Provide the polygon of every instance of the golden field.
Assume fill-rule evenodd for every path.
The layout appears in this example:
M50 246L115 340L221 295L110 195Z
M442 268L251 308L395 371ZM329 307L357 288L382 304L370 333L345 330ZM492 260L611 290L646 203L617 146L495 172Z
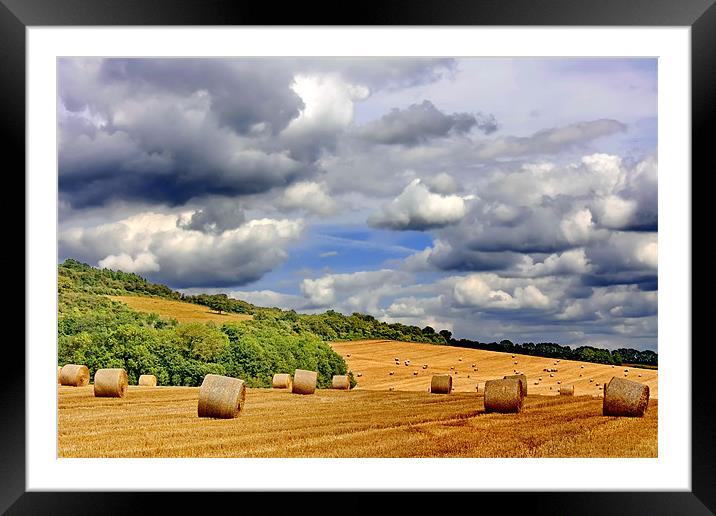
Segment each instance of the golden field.
M615 376L644 383L649 386L651 399L658 399L658 370L622 367L566 360L561 360L523 355L497 352L436 345L380 340L331 343L333 349L343 357L355 377L359 372L362 376L357 379L357 389L383 390L428 391L432 374L452 373L455 392L475 393L484 391L485 380L501 378L517 371L526 375L528 380L528 394L557 395L561 385L575 385L575 395L602 396L603 391L596 385L601 386ZM555 373L544 372L544 368L557 369ZM395 365L395 357L400 358L400 365ZM411 361L409 366L403 365L406 359ZM421 369L424 364L428 365L428 369ZM473 371L473 362L478 370ZM626 377L623 369L628 369Z
M522 414L485 414L482 395L461 392L438 396L427 392L353 390L349 391L317 390L315 395L301 396L280 390L248 389L244 410L236 419L218 420L197 418L198 387L130 387L125 398L94 398L92 386L74 388L58 386L58 452L60 457L444 457L657 457L658 400L651 400L645 418L617 418L601 416L602 400L589 396L527 396Z
M181 323L206 323L210 321L220 324L227 322L249 320L253 318L253 315L230 313L224 313L220 314L213 311L208 307L192 303L145 296L106 296L113 300L124 303L134 310L145 312L155 313L164 318L172 318Z

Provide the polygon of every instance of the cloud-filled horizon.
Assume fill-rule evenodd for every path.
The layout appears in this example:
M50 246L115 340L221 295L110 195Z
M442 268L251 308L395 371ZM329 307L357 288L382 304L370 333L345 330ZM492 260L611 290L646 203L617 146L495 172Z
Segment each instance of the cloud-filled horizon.
M223 292L256 304L310 312L365 312L382 320L451 330L457 338L543 342L657 350L657 78L656 59L538 58L199 58L135 59L65 58L58 60L59 200L59 261L72 257L95 266L133 272L184 292Z

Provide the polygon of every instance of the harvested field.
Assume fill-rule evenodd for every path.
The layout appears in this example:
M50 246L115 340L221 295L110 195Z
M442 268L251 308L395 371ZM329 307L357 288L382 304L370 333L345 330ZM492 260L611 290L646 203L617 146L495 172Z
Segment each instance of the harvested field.
M144 312L155 313L164 318L172 318L181 323L206 323L210 321L220 324L227 322L249 320L253 318L253 315L230 313L216 313L206 306L161 298L144 296L106 296L113 300L127 304L131 308L135 310Z
M344 359L350 370L362 372L355 389L388 390L392 387L396 391L428 391L432 375L439 374L452 374L454 392L475 393L478 384L482 393L485 381L515 374L514 370L527 375L528 395L558 395L560 384L574 385L574 396L588 395L602 397L603 391L597 385L602 386L614 376L624 378L624 367L590 363L561 359L555 366L555 359L514 354L490 351L444 346L383 340L368 340L364 341L338 342L330 344ZM649 385L651 399L658 399L658 371L628 366L629 372L626 378ZM413 368L395 367L396 356L402 361L408 359L417 364L429 364L426 369L420 368L417 376L413 374ZM543 372L545 368L557 369L552 378L548 372ZM471 366L474 362L477 368L476 373Z
M658 400L651 400L644 418L602 417L602 400L588 396L527 396L522 414L485 414L482 396L472 393L437 395L423 392L351 390L347 391L321 389L311 396L296 396L287 391L267 389L248 389L244 409L236 419L218 420L197 417L198 387L159 387L152 389L130 386L125 398L94 398L92 385L84 387L58 387L58 449L60 457L657 457ZM467 357L470 351L460 350Z

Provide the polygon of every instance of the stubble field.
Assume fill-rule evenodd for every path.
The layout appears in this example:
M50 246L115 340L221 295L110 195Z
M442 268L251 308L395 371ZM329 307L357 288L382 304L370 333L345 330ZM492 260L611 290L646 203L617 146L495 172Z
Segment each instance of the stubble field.
M237 419L216 420L197 417L198 387L130 387L125 399L94 398L92 386L78 388L58 386L58 452L60 457L495 457L657 457L658 400L656 394L657 371L629 369L628 377L649 383L652 394L645 418L602 417L602 392L592 385L624 372L607 366L554 360L485 351L386 341L366 341L332 344L345 357L351 370L361 373L357 388L350 391L320 390L309 396L295 395L282 390L248 389L245 407ZM484 380L512 373L515 368L526 373L531 382L522 414L485 414L483 399ZM456 390L450 395L438 395L427 392L432 373L453 372ZM576 385L576 396L557 396L558 380ZM543 367L559 369L554 378L542 373ZM532 380L541 376L543 380L537 387ZM401 358L401 366L394 366L394 357ZM411 367L402 365L405 359L411 360ZM471 371L473 361L478 371Z

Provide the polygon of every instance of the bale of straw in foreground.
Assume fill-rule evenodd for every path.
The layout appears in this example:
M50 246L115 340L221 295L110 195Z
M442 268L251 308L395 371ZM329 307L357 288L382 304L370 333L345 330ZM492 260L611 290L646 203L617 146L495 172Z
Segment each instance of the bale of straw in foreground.
M522 411L524 398L522 394L521 380L513 378L498 380L489 380L485 382L484 401L486 412L514 413L518 413Z
M613 377L605 391L603 402L603 415L610 416L642 417L647 409L649 398L649 388L647 385L634 381Z
M90 377L89 368L85 365L67 364L61 368L60 373L59 384L66 386L73 386L78 387L85 386L89 384Z
M107 369L98 369L94 376L94 393L95 397L124 397L126 393L128 384L127 372L121 368L109 368Z
M445 374L441 375L433 375L431 380L430 393L446 394L450 393L452 389L452 379L451 375Z
M157 379L155 375L143 374L145 375L140 375L139 379L138 380L138 385L140 386L144 386L155 387L157 384Z
M198 409L198 417L203 417L229 419L237 417L243 408L246 395L246 391L245 382L240 379L224 376L212 374L206 374L199 390Z
M279 373L273 375L272 382L272 387L276 389L287 389L292 390L292 378L290 374L284 373Z
M303 394L312 394L315 392L317 380L317 372L305 370L297 369L296 368L293 382L292 393Z
M520 380L521 384L522 397L523 396L527 396L527 379L526 375L522 374L516 374L514 375L510 375L504 376L504 379L515 379Z
M348 375L334 375L332 379L332 388L342 390L350 390L350 383Z
M574 385L564 385L566 386L561 386L559 391L560 395L566 395L573 396L574 394Z

